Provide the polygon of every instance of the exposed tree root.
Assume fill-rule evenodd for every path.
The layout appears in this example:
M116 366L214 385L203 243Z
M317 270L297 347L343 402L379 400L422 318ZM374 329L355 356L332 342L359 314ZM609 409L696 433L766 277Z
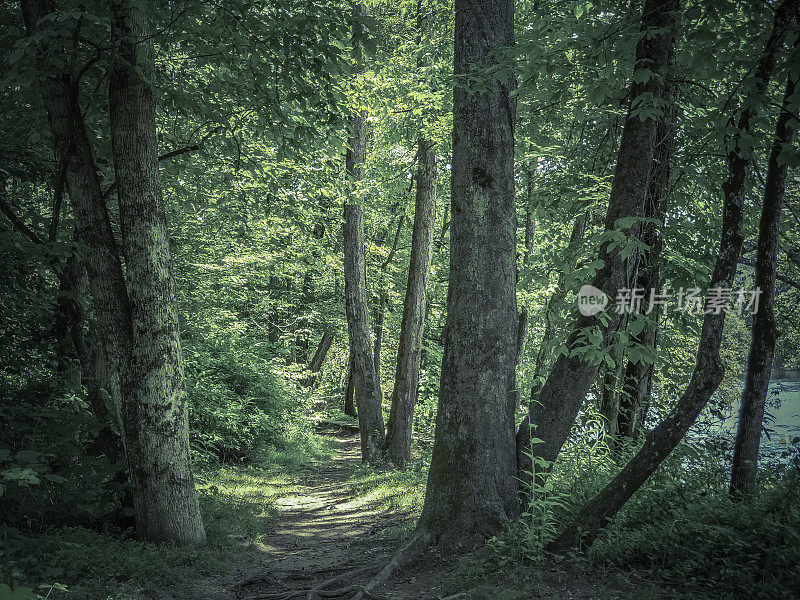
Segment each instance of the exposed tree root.
M365 596L369 599L368 593L387 582L400 570L406 567L418 559L431 545L432 536L426 528L420 528L415 533L413 537L404 545L398 549L383 569L364 586L365 590L357 593L351 600L362 600Z
M298 598L304 598L308 600L314 600L320 598L338 598L354 593L358 593L371 600L384 600L369 591L364 585L349 585L345 587L332 590L325 589L354 576L375 571L381 568L381 564L376 564L349 570L323 582L310 589L302 589L284 590L276 592L268 592L244 597L243 600L292 600ZM271 575L250 577L237 584L238 587L263 580L271 580Z

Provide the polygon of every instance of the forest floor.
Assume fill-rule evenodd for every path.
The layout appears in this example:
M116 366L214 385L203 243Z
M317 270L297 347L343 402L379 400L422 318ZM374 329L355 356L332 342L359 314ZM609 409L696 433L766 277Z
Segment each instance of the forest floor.
M307 591L334 577L342 577L327 590L367 583L373 572L364 572L363 567L383 565L410 532L420 507L421 489L412 489L386 475L360 467L358 436L332 436L332 458L306 468L286 482L274 502L273 525L248 558L246 568L238 565L225 578L211 573L194 579L189 585L188 596L194 600L276 599L295 590L298 598L305 598ZM473 557L457 562L427 561L405 571L376 592L382 597L394 600L404 599L435 600L448 597L476 600L550 599L649 600L681 598L674 590L655 581L648 572L636 573L563 563L540 569L520 565L498 569L486 558ZM418 497L411 500L382 493L390 489ZM417 488L425 479L416 474Z

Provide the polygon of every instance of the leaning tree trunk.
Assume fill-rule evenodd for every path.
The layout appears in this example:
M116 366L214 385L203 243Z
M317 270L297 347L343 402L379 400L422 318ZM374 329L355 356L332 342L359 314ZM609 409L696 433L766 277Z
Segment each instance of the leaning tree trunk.
M39 62L44 103L47 109L58 163L65 165L64 177L76 224L76 236L87 248L85 260L94 310L97 316L106 353L107 366L113 380L121 380L133 335L127 291L118 250L100 183L91 145L78 101L79 84L69 72L52 71L52 63L44 58L58 51L52 41L55 34L47 29L52 25L46 18L54 11L52 0L22 0L21 5L28 35L38 34L37 53L43 58Z
M320 371L325 359L334 339L331 331L325 330L314 354L307 367L309 375L305 382L307 386L312 387L316 382L317 376Z
M495 70L498 50L514 45L513 0L455 0L455 81L473 77L481 77L483 92L472 92L465 84L455 85L453 106L452 205L450 273L440 392L435 438L423 510L417 530L444 551L475 542L487 536L518 511L517 488L514 465L514 404L517 314L515 284L516 217L514 203L514 160L515 82L508 69Z
M171 541L181 544L204 544L206 537L199 511L191 469L188 434L188 416L176 299L163 197L159 178L154 97L150 82L155 68L153 41L144 22L142 7L125 0L115 0L111 5L111 31L116 53L110 74L109 89L110 127L130 303L134 334L131 358L137 377L124 381L122 413L128 459L132 481L138 535L144 539Z
M792 97L796 82L789 76L782 108L777 122L774 141L769 158L759 230L759 236L755 272L755 282L760 294L758 309L753 319L751 344L744 390L742 396L738 427L734 452L730 486L731 493L736 497L750 494L755 488L761 431L777 336L774 312L774 303L777 257L780 234L780 220L786 185L787 165L779 162L779 155L793 142L794 130L791 120L796 118L797 103Z
M427 290L430 271L432 244L435 226L436 182L437 175L435 151L435 145L428 140L420 139L418 145L418 167L416 175L416 192L411 254L398 349L396 371L387 430L386 457L399 466L410 460L412 425L419 373L421 348L427 299Z
M705 312L695 368L687 388L672 411L647 437L642 448L608 485L583 507L576 519L549 547L551 552L562 553L582 542L591 544L599 532L678 444L694 422L722 381L724 371L719 352L723 334L726 312L720 310ZM789 25L799 4L800 0L785 0L775 11L773 29L763 54L756 67L751 96L740 116L736 135L732 142L733 148L728 155L728 176L722 187L724 197L722 227L719 256L708 288L732 288L743 241L742 227L746 178L751 166L751 155L741 140L750 138L751 125L775 67L776 55L784 42Z
M662 99L669 58L674 44L674 15L678 8L677 0L646 0L642 17L642 37L637 45L634 75L646 69L653 74L642 82L634 76L630 92L631 104L622 135L605 223L605 231L620 230L627 236L635 235L639 228L635 218L642 215L647 181L656 143L657 119L636 114L644 98ZM536 454L551 463L557 458L592 383L596 378L603 351L622 325L625 316L612 310L608 316L608 324L604 325L598 316L579 316L567 342L568 352L559 356L551 370L537 399L531 402L529 416L524 419L517 433L517 458L520 479L530 482L531 464L530 449L531 429L535 429L535 437L544 441L536 446ZM591 284L613 299L620 289L631 287L629 263L617 250L610 250L607 242L600 247L599 257L603 264ZM602 341L590 357L579 353L587 343L587 335L593 330L600 332ZM632 217L630 225L617 224L617 220Z

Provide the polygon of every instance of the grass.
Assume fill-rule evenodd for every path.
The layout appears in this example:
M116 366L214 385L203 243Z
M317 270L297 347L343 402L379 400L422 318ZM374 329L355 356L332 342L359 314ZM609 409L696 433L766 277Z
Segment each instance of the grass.
M200 465L195 470L199 501L208 537L208 546L200 549L180 548L173 545L144 543L124 536L78 527L53 528L31 535L7 528L0 530L0 598L4 600L48 599L115 600L123 598L197 598L197 585L203 581L219 585L231 572L254 566L260 558L263 539L275 528L275 502L278 497L292 493L296 488L292 483L298 470L328 458L332 450L327 439L299 432L279 447L269 450L257 465ZM21 593L22 586L15 585L16 596L5 585L13 581L27 586L30 592Z

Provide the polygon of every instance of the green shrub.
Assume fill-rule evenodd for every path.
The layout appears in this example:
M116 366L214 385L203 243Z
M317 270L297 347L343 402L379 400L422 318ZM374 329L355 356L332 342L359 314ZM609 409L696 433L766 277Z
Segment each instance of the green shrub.
M187 388L190 411L191 444L196 460L252 461L265 449L280 442L286 432L289 409L286 391L271 371L267 361L248 349L228 343L223 344L206 341L198 345L187 344L185 351L187 371Z

